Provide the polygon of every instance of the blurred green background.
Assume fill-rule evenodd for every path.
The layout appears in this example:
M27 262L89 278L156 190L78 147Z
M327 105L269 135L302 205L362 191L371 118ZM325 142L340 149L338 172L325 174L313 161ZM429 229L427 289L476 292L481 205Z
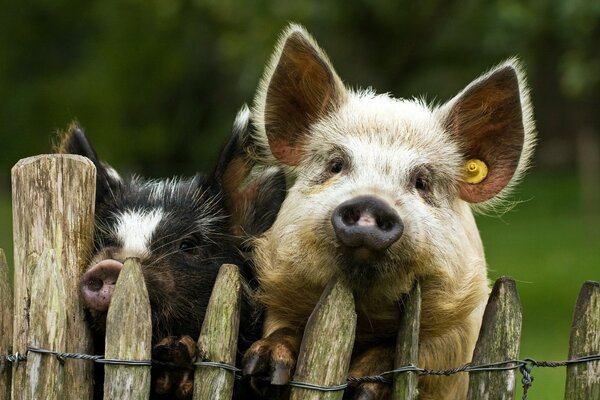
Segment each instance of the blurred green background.
M429 101L444 101L490 67L515 54L521 58L529 76L540 140L534 167L514 197L519 202L508 214L478 217L488 257L491 279L508 274L517 280L524 311L522 355L541 360L566 358L571 316L579 288L585 279L600 280L600 2L581 0L486 1L424 0L415 3L407 0L311 1L252 0L243 3L230 0L77 1L65 0L26 2L0 0L0 132L3 142L0 163L0 243L11 255L10 168L21 158L49 151L57 129L64 128L72 119L79 119L102 157L118 169L155 177L190 174L210 167L241 103L250 101L279 32L289 20L304 24L328 53L342 78L353 87L370 86L398 97L426 96ZM535 370L530 399L561 399L564 383L564 370Z

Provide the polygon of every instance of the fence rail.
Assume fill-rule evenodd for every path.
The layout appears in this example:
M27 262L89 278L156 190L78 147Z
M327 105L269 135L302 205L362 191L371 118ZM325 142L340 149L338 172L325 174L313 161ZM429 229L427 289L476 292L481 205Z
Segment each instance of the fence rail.
M127 259L115 288L107 319L106 354L102 357L77 358L92 354L90 333L84 322L83 309L77 287L91 243L95 178L95 169L87 159L68 155L46 155L22 160L12 170L14 245L15 249L14 294L9 279L4 253L0 248L0 399L68 398L73 399L92 398L92 367L105 369L104 398L147 399L150 391L151 347L150 305L139 262L135 259ZM518 360L521 326L521 308L514 280L501 277L495 284L485 311L472 363L446 371L427 371L418 367L418 345L421 295L417 282L403 306L397 340L396 373L367 379L392 380L394 399L418 399L418 376L426 374L447 375L457 373L469 374L469 399L514 399L518 368L522 371L527 396L529 369L533 366L555 366L551 363ZM341 399L346 382L356 323L353 294L341 281L331 281L307 323L290 394L292 399ZM198 342L200 359L195 372L194 399L231 399L236 370L234 365L240 314L241 288L239 271L232 265L223 265L219 273ZM569 358L580 360L558 364L567 366L565 399L600 399L600 288L597 282L584 283L576 304L570 340Z

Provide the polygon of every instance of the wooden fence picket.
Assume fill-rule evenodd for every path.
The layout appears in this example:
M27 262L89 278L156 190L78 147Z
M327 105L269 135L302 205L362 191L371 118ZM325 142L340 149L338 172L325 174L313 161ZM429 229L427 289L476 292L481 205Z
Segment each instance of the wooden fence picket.
M8 276L8 267L4 251L0 249L0 399L7 399L10 397L11 365L1 357L12 353L12 343L13 339L12 335L13 329L13 301L12 288Z
M241 277L237 265L223 264L220 269L206 312L200 336L198 340L199 360L223 363L231 366L235 365L241 307ZM233 371L220 368L198 366L195 371L194 400L227 400L232 398L235 377Z
M139 260L134 258L126 259L112 295L111 302L107 315L105 359L110 359L143 361L151 360L152 325L149 299ZM115 365L105 364L104 400L119 399L148 399L150 392L150 366L137 366Z
M569 359L596 354L600 354L600 286L598 282L586 281L581 290L575 308L570 338ZM565 393L565 400L577 400L600 399L600 360L591 363L573 364L568 366Z
M521 305L514 280L503 276L495 282L484 313L481 329L473 355L472 364L478 365L507 360L518 360L520 343L522 320ZM504 371L471 372L469 378L468 400L485 400L489 399L508 400L514 398L516 375L516 370L508 370Z
M63 351L66 347L67 316L65 304L66 298L64 281L60 271L54 250L48 249L42 254L32 275L31 300L29 326L29 342L30 346L53 351ZM64 363L56 357L29 351L27 358L26 369L27 399L61 399L65 398L64 385ZM67 360L71 363L77 360Z
M417 280L408 296L406 296L403 305L396 345L395 369L409 365L417 366L418 364L420 321L421 315L421 293L420 284ZM400 373L395 375L393 381L393 386L394 400L413 400L417 399L418 393L417 389L418 377L416 373L411 372Z
M42 155L21 160L12 168L13 229L15 262L14 269L14 326L13 351L26 355L29 338L29 324L28 320L31 288L31 273L44 249L54 249L64 279L65 299L65 310L68 316L65 352L91 353L92 346L91 333L85 318L83 305L79 293L79 281L90 251L93 231L95 187L95 168L91 161L83 157L71 155ZM73 398L91 398L93 381L92 377L93 365L89 363L65 363L65 391ZM26 367L24 362L12 368L12 400L25 398L26 394Z
M298 358L294 381L327 386L339 385L346 383L347 375L354 341L356 324L356 315L353 295L350 289L340 280L334 279L328 284L307 323L301 345ZM326 392L292 386L290 400L327 400L342 399L343 390Z

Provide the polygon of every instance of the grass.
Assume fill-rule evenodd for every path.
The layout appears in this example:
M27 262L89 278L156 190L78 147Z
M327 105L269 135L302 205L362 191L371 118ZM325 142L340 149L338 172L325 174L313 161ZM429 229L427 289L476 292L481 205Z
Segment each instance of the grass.
M520 356L543 360L561 360L567 358L570 327L572 314L579 290L585 280L600 280L600 235L595 227L600 225L597 217L583 214L579 192L579 184L575 176L563 174L537 174L527 177L518 196L523 202L501 217L478 216L478 223L486 249L490 280L503 276L511 276L516 280L523 307L523 332ZM531 398L544 399L561 398L564 390L565 368L549 369L536 368L533 372L535 381L530 392ZM7 250L7 258L12 265L11 213L8 195L0 196L0 246Z

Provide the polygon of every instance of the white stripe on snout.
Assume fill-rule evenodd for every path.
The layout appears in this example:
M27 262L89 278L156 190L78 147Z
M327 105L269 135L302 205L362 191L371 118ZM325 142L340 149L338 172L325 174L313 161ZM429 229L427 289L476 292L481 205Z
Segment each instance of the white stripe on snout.
M129 211L119 216L116 231L118 239L123 243L122 254L122 258L131 257L144 257L150 255L150 243L152 236L164 214L161 209L149 211Z

